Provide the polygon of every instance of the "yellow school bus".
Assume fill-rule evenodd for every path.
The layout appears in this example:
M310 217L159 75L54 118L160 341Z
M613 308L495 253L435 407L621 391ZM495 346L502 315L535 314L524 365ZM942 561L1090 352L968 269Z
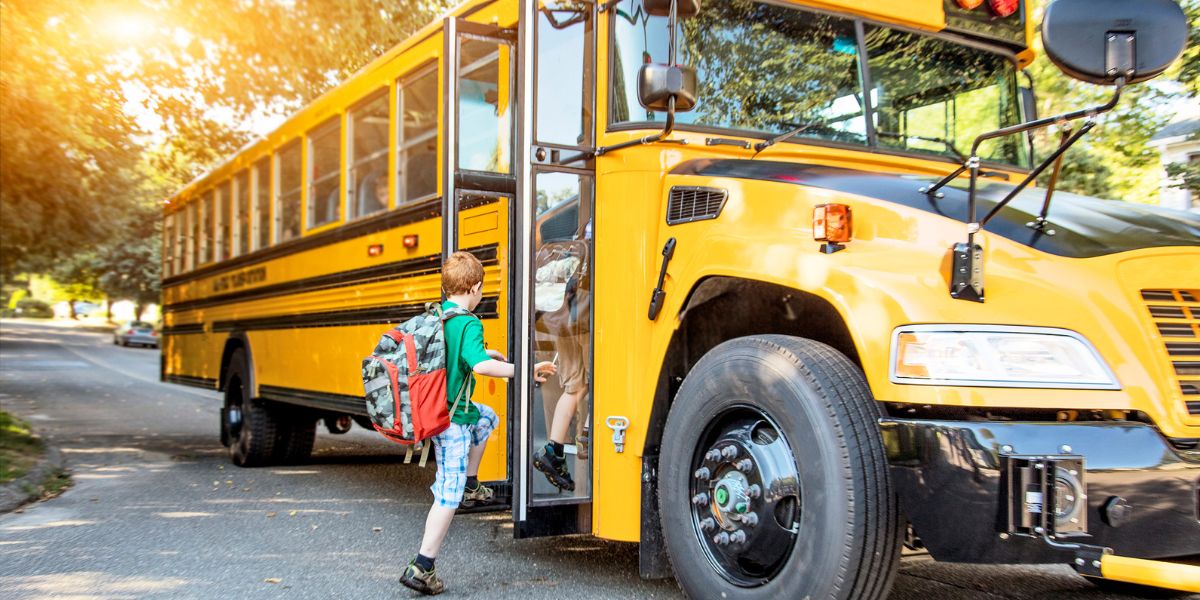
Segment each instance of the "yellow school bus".
M1029 187L1118 100L1120 88L1160 73L1182 50L1187 30L1175 3L1056 0L1041 31L1049 56L1073 77L1116 86L1110 104L1038 120L1021 76L1039 28L1026 0L710 0L471 0L432 23L168 200L164 212L164 380L223 391L221 437L234 463L247 467L305 460L319 424L335 434L366 417L358 364L382 333L440 298L439 262L456 249L472 252L486 265L482 317L487 343L519 364L514 381L485 380L475 395L502 417L479 474L511 509L517 537L581 533L639 544L643 577L675 576L690 597L886 598L903 546L954 563L1068 563L1100 585L1119 583L1200 591L1200 574L1179 559L1200 554L1200 221L1192 215ZM575 490L563 492L530 466L564 397L576 403L566 447ZM1036 127L1074 123L1056 154L1034 157L1026 134ZM560 376L537 386L527 370L543 359L558 362Z

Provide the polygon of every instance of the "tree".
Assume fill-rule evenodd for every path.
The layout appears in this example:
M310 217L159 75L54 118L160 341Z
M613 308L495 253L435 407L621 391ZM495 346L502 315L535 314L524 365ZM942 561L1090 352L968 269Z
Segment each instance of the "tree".
M323 93L429 21L445 5L439 0L357 0L350 2L250 0L129 0L117 3L82 3L65 0L21 0L0 4L0 176L0 277L6 280L21 271L42 271L70 257L98 247L156 192L158 199L218 163L251 138L252 119L287 114Z

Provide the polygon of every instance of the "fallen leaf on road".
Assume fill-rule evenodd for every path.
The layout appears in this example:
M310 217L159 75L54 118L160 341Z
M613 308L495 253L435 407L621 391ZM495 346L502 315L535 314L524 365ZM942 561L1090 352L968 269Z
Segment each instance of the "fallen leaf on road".
M277 513L272 511L273 512L267 512L266 515L268 518L272 518L276 516Z
M296 510L293 510L289 511L289 516L296 516L298 511Z
M314 525L311 526L311 529L314 530L318 529L319 526L314 524Z
M382 531L382 528L380 527L373 527L372 531L377 533Z
M281 583L282 579L278 578L267 578L263 581L267 583L276 584Z
M220 482L219 481L215 481L211 484L214 486L219 486L220 484Z

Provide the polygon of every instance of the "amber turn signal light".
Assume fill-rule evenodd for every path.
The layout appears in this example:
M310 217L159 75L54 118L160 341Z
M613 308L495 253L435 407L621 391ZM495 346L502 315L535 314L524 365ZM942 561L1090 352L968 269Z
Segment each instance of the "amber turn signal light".
M373 244L368 246L368 257L374 257L382 255L383 251L383 244Z
M404 236L403 241L403 246L407 249L412 249L417 247L419 242L419 237L415 234Z
M824 204L815 206L813 216L813 235L815 240L837 243L845 243L850 241L852 236L852 216L850 207L842 204Z

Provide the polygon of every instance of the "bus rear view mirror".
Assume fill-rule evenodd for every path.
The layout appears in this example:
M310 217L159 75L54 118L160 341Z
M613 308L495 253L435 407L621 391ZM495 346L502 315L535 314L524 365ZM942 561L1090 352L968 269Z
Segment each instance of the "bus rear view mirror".
M640 104L645 108L656 111L670 111L670 99L675 98L674 111L687 111L692 109L696 102L697 79L695 68L679 65L646 64L640 68L638 76L638 96Z
M677 1L677 18L689 18L695 16L700 10L700 0L647 0L643 0L643 6L646 12L652 16L669 16L672 2Z
M1047 57L1067 75L1089 83L1107 85L1145 81L1158 75L1179 57L1185 46L1188 34L1187 20L1181 8L1172 0L1055 0L1047 6L1042 26L1043 43Z

